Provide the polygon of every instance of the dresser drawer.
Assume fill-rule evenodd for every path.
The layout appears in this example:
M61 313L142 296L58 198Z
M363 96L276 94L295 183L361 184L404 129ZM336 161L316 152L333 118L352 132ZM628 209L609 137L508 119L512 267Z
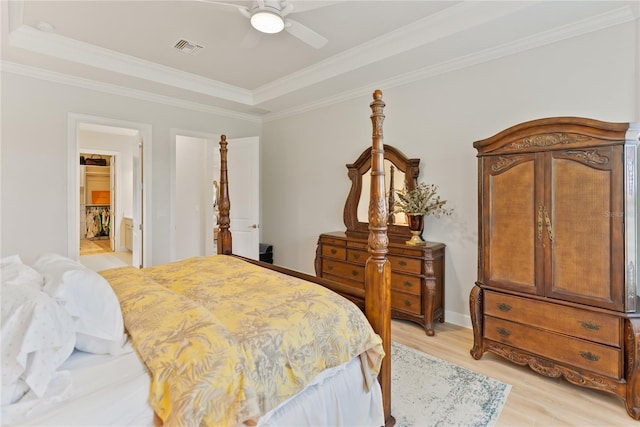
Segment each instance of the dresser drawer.
M613 346L620 347L622 334L622 320L617 317L584 309L569 307L557 304L543 302L485 290L485 314L521 323Z
M404 272L408 273L419 274L421 273L421 268L422 260L410 258L398 257L392 255L388 255L392 271Z
M484 334L486 338L516 347L526 351L582 369L601 374L616 379L622 378L623 372L623 355L621 349L563 335L489 316L485 316Z
M349 286L355 288L364 290L364 282L360 282L351 280L344 277L340 276L333 275L325 272L322 276L323 278ZM354 299L350 297L350 299L352 299L353 300Z
M327 245L322 245L322 255L325 257L343 260L347 259L346 258L346 248L337 246Z
M418 276L411 276L398 273L391 272L391 286L392 290L396 290L416 295L421 295L421 285L422 279Z
M331 259L323 259L322 264L323 277L325 273L345 278L354 281L364 283L364 266L335 261Z
M419 295L415 295L402 292L391 292L391 304L392 308L401 311L413 314L420 315L422 314L421 305L421 299Z
M363 251L349 248L348 250L347 248L347 259L348 261L358 263L364 265L369 256L369 254L367 251Z
M320 239L320 243L323 244L327 244L337 246L346 246L346 241L343 239L336 238L330 237L323 235Z
M351 249L356 249L361 251L368 252L368 242L366 239L361 241L352 240L348 240L347 243L347 247Z

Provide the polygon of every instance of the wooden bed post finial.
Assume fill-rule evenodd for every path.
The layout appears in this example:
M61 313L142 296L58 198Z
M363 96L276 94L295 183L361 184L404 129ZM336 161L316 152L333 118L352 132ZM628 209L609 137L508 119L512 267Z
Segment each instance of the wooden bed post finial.
M370 254L365 266L365 313L376 333L382 338L384 351L386 355L382 362L379 378L383 396L383 405L386 427L395 425L395 420L391 414L391 330L390 323L391 301L390 296L391 266L386 256L388 249L387 222L388 218L385 191L384 150L383 135L383 122L385 117L383 111L385 104L380 90L376 90L373 94L373 100L370 105L372 112L371 118L373 130L372 137L371 166L371 183L368 215L369 225L368 250Z
M231 233L229 229L230 225L230 202L229 197L227 172L228 168L227 163L227 144L226 135L221 135L220 146L220 174L219 213L218 220L219 230L217 240L217 253L220 254L230 255L232 252L232 240Z

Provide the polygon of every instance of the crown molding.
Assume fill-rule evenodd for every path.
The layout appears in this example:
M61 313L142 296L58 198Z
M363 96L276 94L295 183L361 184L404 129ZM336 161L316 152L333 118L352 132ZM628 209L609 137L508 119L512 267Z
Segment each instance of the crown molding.
M382 87L387 89L404 85L475 65L487 62L564 40L633 21L638 19L636 11L626 6L605 13L530 36L515 40L495 47L406 73L360 87L293 108L277 112L265 114L261 119L264 123L304 113L359 97L368 95L373 87Z
M437 13L357 46L304 69L261 86L254 90L254 99L257 104L271 100L303 88L391 57L448 36L477 26L530 7L530 2L463 2L447 8Z
M254 105L251 91L224 83L144 60L53 33L43 32L23 24L9 34L9 46L25 49L30 51L55 57L155 82L248 105Z
M251 106L255 106L385 59L455 33L516 12L530 6L532 2L486 2L466 1L447 8L440 12L358 46L319 63L264 85L252 91L171 68L52 33L46 33L22 24L23 0L9 1L9 45L79 63L128 75ZM299 114L368 94L372 86L389 88L406 84L566 39L638 19L640 7L625 6L602 14L479 52L383 80L363 88L358 88L289 109L263 115L252 115L127 88L8 62L0 62L1 70L99 91L245 120L264 122Z
M8 1L10 21L9 45L15 47L147 80L252 106L277 98L292 92L431 42L449 35L490 21L530 6L530 2L463 2L447 8L435 14L358 46L305 69L257 88L253 91L185 72L53 33L43 32L22 23L24 0Z
M0 71L38 79L56 83L68 85L96 91L114 95L122 96L184 109L212 114L229 118L244 120L260 123L262 118L258 115L253 115L215 107L148 92L106 83L39 68L7 61L0 61Z

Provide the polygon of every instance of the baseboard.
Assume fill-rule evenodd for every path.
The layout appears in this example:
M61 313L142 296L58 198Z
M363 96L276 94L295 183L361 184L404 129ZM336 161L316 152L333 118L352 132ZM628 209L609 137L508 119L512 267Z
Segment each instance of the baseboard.
M472 325L470 317L468 314L462 314L455 312L445 310L445 322L468 328L472 328Z

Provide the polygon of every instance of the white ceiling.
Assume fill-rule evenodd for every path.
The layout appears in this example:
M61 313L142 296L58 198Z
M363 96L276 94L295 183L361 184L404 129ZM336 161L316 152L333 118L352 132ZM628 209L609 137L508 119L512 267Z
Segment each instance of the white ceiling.
M290 0L295 9L289 16L329 39L324 47L315 49L286 32L271 35L259 33L250 28L248 20L233 7L214 4L209 0L168 1L164 0L58 1L2 0L2 68L6 70L141 97L161 99L165 102L201 109L227 110L244 117L276 118L339 100L423 78L633 20L640 15L639 1L450 1L352 0L332 1ZM204 47L195 56L173 48L181 38ZM43 22L53 26L53 32L37 29ZM249 6L252 2L231 0L226 2Z

